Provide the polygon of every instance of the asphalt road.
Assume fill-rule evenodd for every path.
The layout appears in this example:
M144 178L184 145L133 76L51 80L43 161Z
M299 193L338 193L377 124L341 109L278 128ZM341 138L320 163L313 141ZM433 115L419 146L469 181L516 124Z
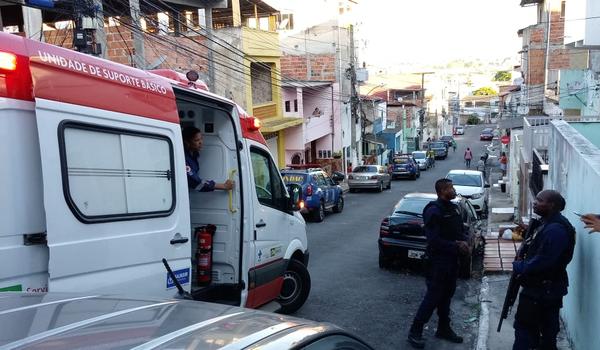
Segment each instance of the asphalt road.
M463 153L470 146L476 159L483 153L485 143L479 141L479 133L483 126L467 127L465 136L456 136L458 147L454 154L451 149L447 160L437 160L434 168L423 172L418 180L397 180L392 182L392 189L381 193L373 192L346 193L344 211L339 214L328 214L323 223L307 223L310 255L309 271L312 279L312 290L306 303L295 315L303 318L334 323L355 333L377 349L400 349L409 348L406 337L413 318L425 292L425 279L417 269L398 266L390 270L383 270L378 267L378 248L377 243L379 227L382 218L390 213L393 207L407 192L434 192L434 182L445 175L451 169L464 168ZM428 340L427 349L464 349L473 348L476 342L478 309L479 279L473 278L469 280L460 280L452 305L453 326L456 332L464 336L465 344L451 344L433 337L437 325L437 315L433 316L424 333Z

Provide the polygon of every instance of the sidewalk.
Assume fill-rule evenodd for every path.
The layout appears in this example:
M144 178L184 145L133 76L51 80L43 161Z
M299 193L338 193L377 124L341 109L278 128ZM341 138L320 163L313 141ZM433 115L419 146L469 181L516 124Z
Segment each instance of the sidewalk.
M518 298L507 319L503 321L501 332L497 332L497 328L512 269L511 263L520 244L511 240L504 240L498 237L502 230L513 226L513 205L508 192L503 193L498 185L501 174L497 172L492 172L489 180L492 187L490 188L489 207L488 228L486 236L486 248L484 254L484 276L482 280L481 289L479 298L480 306L479 333L476 345L476 350L497 350L511 349L514 339L514 333L513 324ZM561 330L558 336L558 349L571 349L561 320Z

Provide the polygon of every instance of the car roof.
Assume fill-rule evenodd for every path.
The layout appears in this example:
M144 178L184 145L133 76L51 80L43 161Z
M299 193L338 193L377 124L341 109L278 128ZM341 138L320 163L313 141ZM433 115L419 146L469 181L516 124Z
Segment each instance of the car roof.
M205 349L243 349L259 341L269 343L275 341L287 348L329 333L347 333L335 325L250 309L191 300L159 299L61 293L18 293L4 292L0 297L0 347L12 348L23 347L51 348L59 344L61 348L135 348L153 349L168 346L172 348L187 348L195 345Z
M445 138L454 138L450 135L443 135L445 136L441 136L440 139Z
M474 175L482 175L482 172L477 170L471 170L457 169L453 169L448 172L448 174L455 174Z
M433 200L431 201L438 199L437 194L433 193L417 192L411 192L413 193L409 193L402 197L402 199L418 199ZM464 198L459 195L458 194L456 198L452 200L452 202L457 203L459 202Z
M414 154L415 153L426 153L426 151L418 150L419 151L415 151L411 152Z

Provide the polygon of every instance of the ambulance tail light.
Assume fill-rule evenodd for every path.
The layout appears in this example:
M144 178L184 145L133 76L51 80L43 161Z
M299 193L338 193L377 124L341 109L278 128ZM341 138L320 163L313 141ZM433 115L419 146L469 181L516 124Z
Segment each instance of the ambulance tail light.
M13 53L12 52L0 51L0 97L15 99L33 101L33 86L29 63L29 57Z
M255 117L250 117L251 120L249 124L249 130L252 131L257 131L259 130L261 126L261 120Z
M5 52L0 52L0 70L5 71L15 71L17 68L17 56L11 53Z

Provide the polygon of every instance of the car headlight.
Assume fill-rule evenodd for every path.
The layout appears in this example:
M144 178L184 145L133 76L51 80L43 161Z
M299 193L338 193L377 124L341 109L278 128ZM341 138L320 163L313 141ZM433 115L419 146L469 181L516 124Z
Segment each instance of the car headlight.
M481 193L476 193L472 195L471 198L474 199L478 199L482 197L484 195Z

